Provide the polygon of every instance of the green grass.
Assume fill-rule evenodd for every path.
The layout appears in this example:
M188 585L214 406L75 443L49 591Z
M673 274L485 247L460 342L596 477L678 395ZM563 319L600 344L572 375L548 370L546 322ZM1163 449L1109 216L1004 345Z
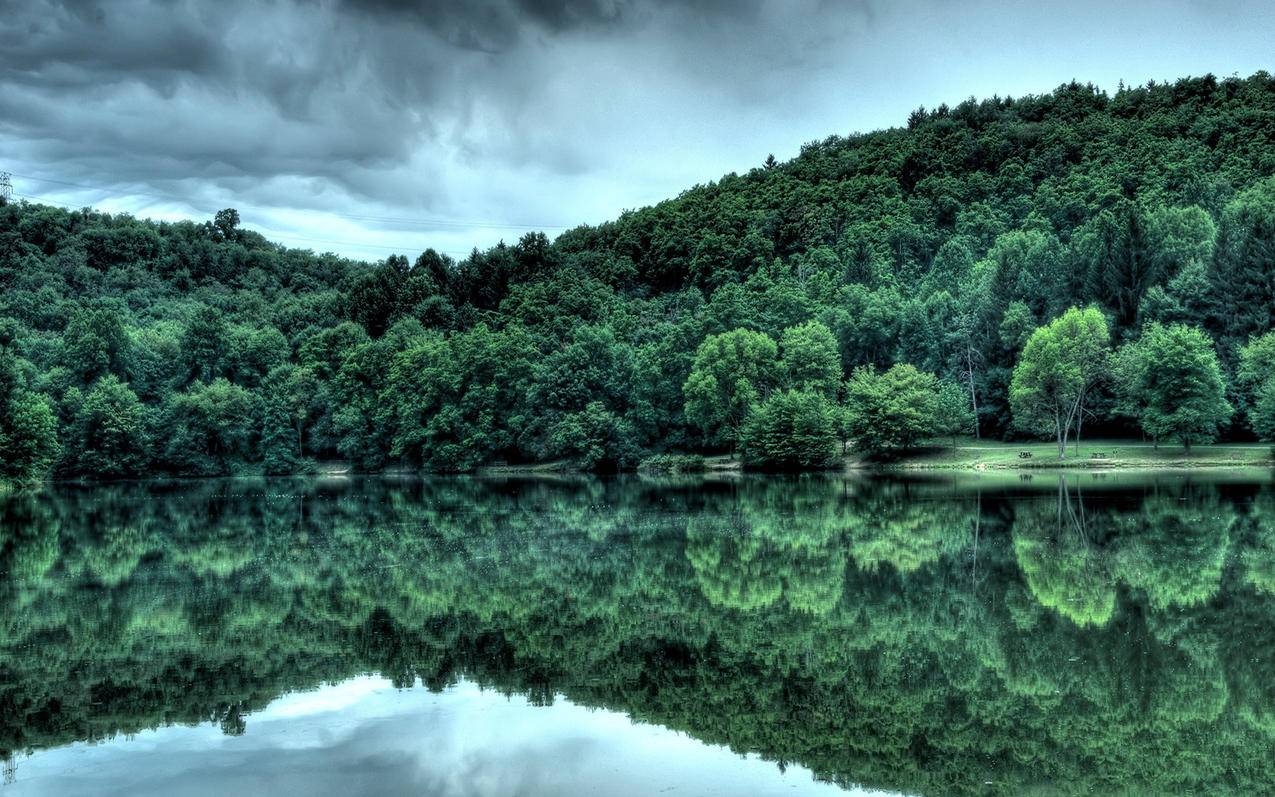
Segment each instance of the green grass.
M1193 446L1189 453L1180 445L1154 445L1136 440L1093 439L1081 441L1078 452L1074 444L1068 444L1066 459L1059 461L1055 442L1006 442L957 438L955 451L949 441L931 441L930 445L912 452L900 459L896 466L908 468L971 469L1018 469L1067 468L1102 469L1133 468L1200 468L1268 466L1273 465L1271 444L1263 443L1218 444ZM1020 452L1031 452L1031 458L1020 457Z

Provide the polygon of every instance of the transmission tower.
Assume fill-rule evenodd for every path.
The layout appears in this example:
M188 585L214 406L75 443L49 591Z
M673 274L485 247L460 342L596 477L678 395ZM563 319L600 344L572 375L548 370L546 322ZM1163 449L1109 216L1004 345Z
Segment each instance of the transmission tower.
M12 198L12 189L11 174L8 172L0 171L0 204L8 203Z

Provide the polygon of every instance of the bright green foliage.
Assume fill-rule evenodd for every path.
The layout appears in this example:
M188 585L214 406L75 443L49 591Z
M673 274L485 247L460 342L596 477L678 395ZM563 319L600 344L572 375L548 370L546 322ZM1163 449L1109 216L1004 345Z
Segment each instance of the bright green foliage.
M751 467L772 470L800 470L826 467L834 461L840 446L836 406L819 391L791 389L774 393L749 416L742 431L741 444L745 464Z
M1225 396L1226 386L1212 343L1200 329L1183 325L1165 326L1157 323L1149 326L1137 340L1121 347L1116 357L1115 384L1129 412L1135 417L1145 433L1155 439L1179 439L1185 447L1214 440L1220 426L1227 422L1233 411Z
M111 373L99 379L78 403L68 434L66 448L77 453L75 460L65 460L59 468L68 474L113 478L142 475L149 463L147 421L145 409L129 386Z
M827 327L815 320L785 330L780 341L781 363L786 383L790 388L817 392L831 400L835 400L842 380L841 363L836 339Z
M919 441L934 434L938 428L937 415L939 408L938 381L933 374L922 372L908 364L900 364L880 374L871 366L857 368L846 383L846 432L858 449L872 455L886 454L913 446Z
M933 434L952 437L954 449L957 436L974 434L974 417L968 392L965 388L953 382L945 380L939 382L937 390Z
M1095 307L1082 310L1071 308L1058 318L1032 333L1013 372L1009 396L1016 426L1026 431L1056 437L1060 459L1065 457L1066 444L1074 427L1078 439L1087 395L1107 374L1110 340L1106 319Z
M683 387L687 420L702 430L711 439L734 447L739 441L745 421L753 406L764 400L779 382L780 372L775 341L765 334L737 328L731 332L708 336L697 349L692 369Z
M1275 440L1275 331L1252 339L1241 349L1236 379L1251 427L1260 438L1268 441Z

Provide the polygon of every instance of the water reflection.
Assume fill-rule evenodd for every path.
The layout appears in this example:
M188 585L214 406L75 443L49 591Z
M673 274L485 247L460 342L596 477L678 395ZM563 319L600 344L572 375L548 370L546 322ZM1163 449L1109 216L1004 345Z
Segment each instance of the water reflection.
M602 794L629 797L659 793L788 795L833 797L838 787L815 782L808 772L792 768L784 772L758 758L743 760L724 747L706 748L692 738L652 725L631 724L622 715L588 709L562 701L551 708L530 706L524 698L508 699L465 682L436 695L421 689L399 691L383 678L362 677L279 699L252 715L252 733L225 736L212 726L162 728L105 746L71 745L23 760L21 775L3 793L23 797L36 794L153 797L236 793L254 795L280 791L312 797L346 797L358 794L447 797L481 794Z
M541 707L560 701L605 709L785 766L799 763L831 783L926 794L1261 793L1275 785L1275 492L1266 481L1072 476L971 482L822 479L701 481L277 480L67 487L0 497L0 746L20 785L41 759L14 755L176 724L212 723L227 738L253 731L277 696L374 672L397 686L446 690L465 680Z

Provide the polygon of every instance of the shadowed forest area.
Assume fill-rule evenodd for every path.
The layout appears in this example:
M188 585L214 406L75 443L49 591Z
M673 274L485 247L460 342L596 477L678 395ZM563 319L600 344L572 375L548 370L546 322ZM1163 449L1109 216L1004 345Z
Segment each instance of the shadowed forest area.
M973 100L912 113L905 127L809 143L798 156L692 188L674 199L550 239L538 232L455 261L432 250L369 264L282 247L242 227L234 209L206 223L170 223L20 202L0 208L0 478L306 473L320 460L346 460L359 472L401 467L463 472L485 464L560 461L585 470L632 469L651 455L737 452L757 468L805 469L835 462L846 445L877 457L947 434L1056 439L1061 453L1080 431L1185 443L1275 437L1275 336L1275 79L1261 71L1248 78L1194 78L1105 92L1073 82L1043 96Z
M826 780L920 794L1254 794L1275 778L1269 751L1275 735L1275 493L1269 483L1080 475L962 482L803 478L558 480L418 479L237 480L52 487L0 496L0 750L21 777L23 752L171 724L216 722L230 735L252 728L252 712L281 694L372 672L438 690L463 678L544 704L561 695L776 761L801 763Z

